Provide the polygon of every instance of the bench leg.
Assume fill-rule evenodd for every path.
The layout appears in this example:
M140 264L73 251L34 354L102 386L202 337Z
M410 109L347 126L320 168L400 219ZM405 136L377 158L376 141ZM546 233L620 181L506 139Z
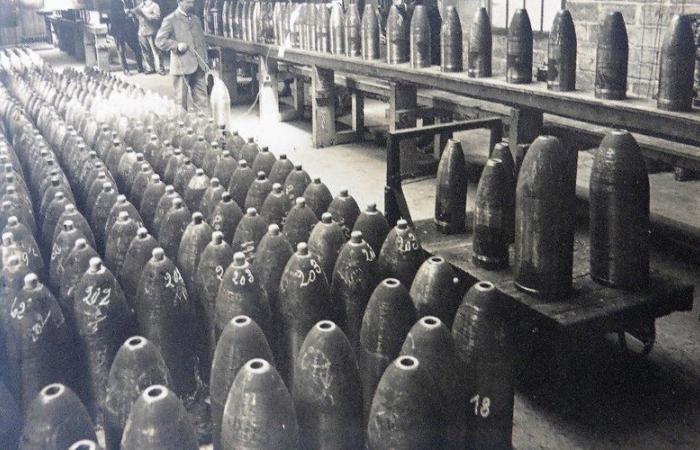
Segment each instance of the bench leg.
M334 145L336 136L335 113L334 76L334 71L313 66L312 69L312 84L311 88L312 104L312 145L316 148L324 147Z
M541 134L543 119L543 114L541 110L526 108L511 108L510 121L509 142L512 154L516 154L517 144L529 144Z

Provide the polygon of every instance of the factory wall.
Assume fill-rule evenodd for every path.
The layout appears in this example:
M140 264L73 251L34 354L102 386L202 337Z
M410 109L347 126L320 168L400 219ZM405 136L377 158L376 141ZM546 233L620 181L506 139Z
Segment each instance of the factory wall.
M700 1L669 0L663 1L624 1L616 2L597 0L564 0L566 7L571 13L576 26L578 50L577 61L577 88L584 90L592 90L594 78L597 36L601 24L608 13L617 10L623 14L627 28L629 44L628 91L635 95L652 98L656 95L658 72L658 58L664 32L673 14L678 13L700 15ZM458 10L464 31L465 65L469 29L476 10L481 5L483 0L443 0L443 6L455 5ZM494 30L493 43L493 69L495 75L503 75L505 71L506 43L505 30ZM548 35L536 32L534 43L534 67L545 67Z

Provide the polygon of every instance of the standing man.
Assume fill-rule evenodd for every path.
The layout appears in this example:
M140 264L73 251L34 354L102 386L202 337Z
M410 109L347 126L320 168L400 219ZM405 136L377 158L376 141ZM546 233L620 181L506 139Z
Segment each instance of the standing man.
M147 65L147 74L154 73L157 69L160 75L165 75L165 71L159 49L155 45L155 36L158 30L161 13L159 5L152 0L143 0L133 11L134 15L138 18L139 24L138 33L140 46Z
M130 47L134 54L137 64L137 68L139 72L144 72L142 61L142 56L141 49L139 44L135 25L131 16L128 12L130 10L131 0L110 0L108 17L109 19L108 32L115 40L117 47L120 63L125 75L130 75L126 55L126 44Z
M190 93L192 100L191 104L194 108L205 112L209 112L206 78L207 63L205 59L207 55L207 49L201 24L201 20L193 13L194 7L194 0L179 0L177 9L165 18L155 40L156 46L162 50L170 52L170 74L173 75L176 99L184 109L188 111L188 98Z

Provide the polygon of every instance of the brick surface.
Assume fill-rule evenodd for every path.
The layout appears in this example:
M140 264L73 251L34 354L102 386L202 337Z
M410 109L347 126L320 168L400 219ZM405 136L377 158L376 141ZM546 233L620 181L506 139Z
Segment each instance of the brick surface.
M623 14L626 24L630 49L629 60L629 90L631 94L653 97L656 92L659 51L664 32L673 14L680 13L689 14L700 13L700 0L693 0L689 2L682 0L651 0L647 1L633 0L567 0L566 5L573 17L576 28L578 49L577 58L577 89L589 91L593 88L597 40L602 22L609 12L617 10ZM504 35L493 35L493 74L502 75L505 69L506 40ZM465 40L467 38L472 19L477 7L477 2L467 2L455 0L444 0L443 5L453 4L457 6L463 24ZM538 35L534 41L533 63L535 68L546 64L547 36Z

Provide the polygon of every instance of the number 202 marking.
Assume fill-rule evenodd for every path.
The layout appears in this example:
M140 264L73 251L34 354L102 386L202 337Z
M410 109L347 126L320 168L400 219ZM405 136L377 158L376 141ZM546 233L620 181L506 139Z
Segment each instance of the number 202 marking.
M105 288L103 289L99 287L88 286L85 290L85 297L81 300L87 304L87 305L92 306L96 305L101 306L105 306L109 305L110 301L111 292L111 288Z

